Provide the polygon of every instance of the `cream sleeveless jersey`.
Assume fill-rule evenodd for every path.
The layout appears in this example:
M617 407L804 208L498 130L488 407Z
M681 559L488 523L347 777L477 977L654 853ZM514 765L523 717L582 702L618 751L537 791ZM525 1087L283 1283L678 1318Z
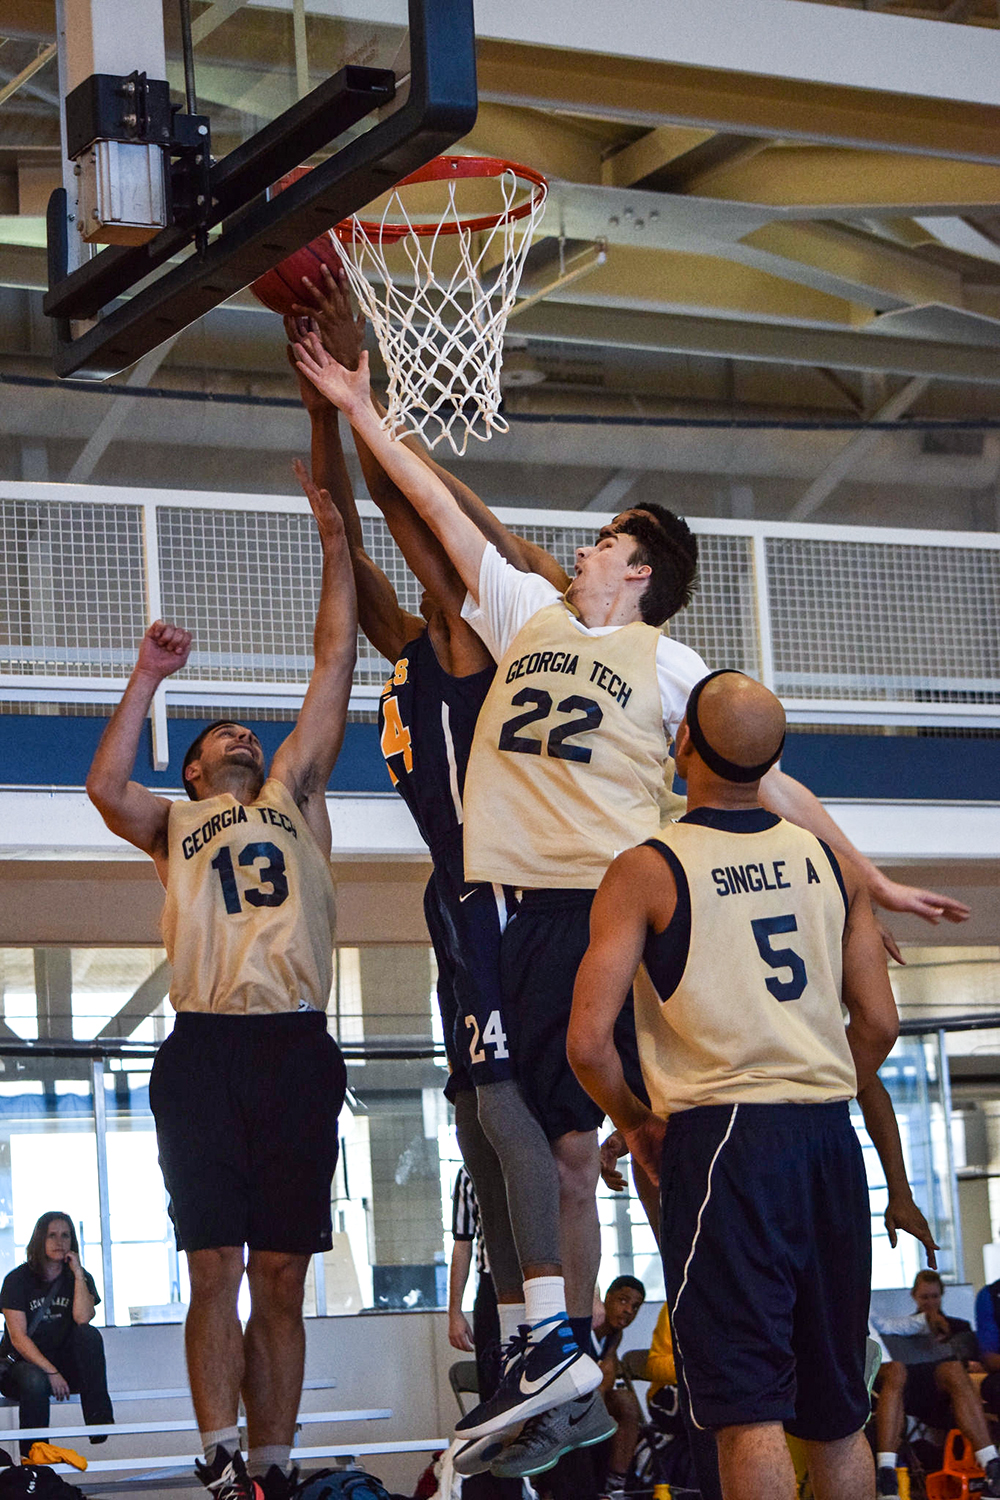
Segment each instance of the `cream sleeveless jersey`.
M325 1012L331 988L335 901L330 866L285 784L268 778L255 802L244 806L227 793L203 800L173 802L168 819L168 882L162 925L165 947L173 970L169 999L176 1010L225 1014L275 1014L309 1008Z
M554 587L536 575L518 573L489 546L483 558L479 604L462 610L500 662L477 723L464 792L466 878L529 888L597 888L614 855L656 833L665 820L685 805L672 791L673 764L668 751L691 687L708 670L698 654L640 621L617 628L584 629Z
M663 1116L701 1104L821 1102L848 1099L856 1094L856 1076L841 1009L843 933L848 903L835 855L813 835L760 809L740 814L700 808L663 831L659 847L674 875L679 895L674 918L662 935L649 932L643 959L656 993L636 1000L636 1020L641 1065L654 1112Z

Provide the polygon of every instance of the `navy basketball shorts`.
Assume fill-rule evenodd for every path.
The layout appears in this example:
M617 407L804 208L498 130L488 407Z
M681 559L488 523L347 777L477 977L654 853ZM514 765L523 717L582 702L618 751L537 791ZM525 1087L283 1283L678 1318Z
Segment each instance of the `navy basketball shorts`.
M174 1028L157 1052L150 1080L150 1103L156 1126L160 1165L168 1193L179 1248L186 1251L244 1245L253 1250L308 1255L332 1246L331 1183L338 1156L337 1118L346 1094L346 1069L339 1049L326 1030L326 1015L315 1011L273 1015L224 1015L183 1012L176 1017Z
M438 965L438 998L452 1078L445 1092L452 1099L456 1088L483 1087L511 1077L509 1046L501 997L499 973L501 935L515 904L513 892L505 886L465 882L461 841L444 855L436 851L434 869L425 894L425 914Z
M698 1107L673 1114L668 1121L661 1170L661 1246L674 1343L679 1352L692 1420L700 1429L774 1421L804 1440L835 1441L862 1429L870 1411L864 1371L871 1273L870 1209L862 1155L846 1102L811 1104L747 1104Z
M567 1059L567 1035L577 970L589 945L589 919L595 891L542 889L524 892L519 906L507 925L501 944L500 978L515 1080L551 1141L573 1131L586 1132L598 1129L605 1115L578 1083ZM631 988L613 1031L628 1087L644 1102L649 1103L638 1058Z

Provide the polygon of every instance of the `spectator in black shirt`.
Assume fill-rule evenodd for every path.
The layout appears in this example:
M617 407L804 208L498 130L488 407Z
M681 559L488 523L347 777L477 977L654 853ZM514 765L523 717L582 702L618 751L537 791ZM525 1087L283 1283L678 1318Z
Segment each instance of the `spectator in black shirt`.
M0 1303L6 1327L0 1346L0 1394L19 1400L19 1427L46 1428L49 1424L49 1397L63 1401L73 1393L80 1393L84 1420L91 1425L113 1425L113 1411L108 1392L103 1342L98 1329L90 1327L100 1300L93 1280L80 1264L78 1240L70 1217L54 1210L39 1217L27 1246L25 1262L7 1274L0 1289ZM22 1456L26 1456L32 1440L21 1442ZM103 1442L106 1435L98 1434L90 1442Z

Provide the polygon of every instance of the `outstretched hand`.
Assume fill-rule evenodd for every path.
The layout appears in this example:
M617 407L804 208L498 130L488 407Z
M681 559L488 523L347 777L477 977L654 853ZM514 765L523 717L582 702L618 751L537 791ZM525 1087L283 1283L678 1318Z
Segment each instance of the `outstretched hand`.
M137 661L137 671L161 681L186 666L192 643L192 633L180 627L158 620L147 629L140 645Z
M970 915L970 908L961 902L931 891L894 881L879 870L877 880L870 888L870 895L875 903L888 910L913 913L935 926L942 919L955 923L964 922Z
M330 495L329 491L316 485L311 475L301 460L297 458L292 463L293 470L310 504L321 538L323 542L340 540L344 535L344 527L342 518Z
M299 318L306 317L313 323L327 352L347 369L352 371L357 368L363 345L365 318L361 313L354 317L350 303L348 278L342 267L335 276L325 264L321 269L322 286L318 286L306 277L301 278L309 299L308 304L294 304L293 313Z
M311 332L295 344L296 367L325 396L350 418L352 412L370 404L370 391L367 351L361 351L357 369L353 372L335 360L325 349L317 334Z
M306 317L286 315L283 320L287 340L286 349L286 356L297 380L300 398L310 417L330 408L328 400L304 374L299 370L294 346L298 342L305 339L309 333L316 331L316 324Z

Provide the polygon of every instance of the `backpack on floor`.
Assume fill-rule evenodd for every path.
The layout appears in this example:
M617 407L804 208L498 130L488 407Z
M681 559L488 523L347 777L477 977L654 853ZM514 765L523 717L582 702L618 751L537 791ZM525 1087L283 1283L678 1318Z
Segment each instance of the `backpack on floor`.
M359 1469L323 1469L306 1476L294 1492L293 1500L391 1500L391 1496L377 1477Z
M83 1493L79 1488L69 1484L50 1467L43 1465L13 1465L0 1467L0 1500L85 1500Z

